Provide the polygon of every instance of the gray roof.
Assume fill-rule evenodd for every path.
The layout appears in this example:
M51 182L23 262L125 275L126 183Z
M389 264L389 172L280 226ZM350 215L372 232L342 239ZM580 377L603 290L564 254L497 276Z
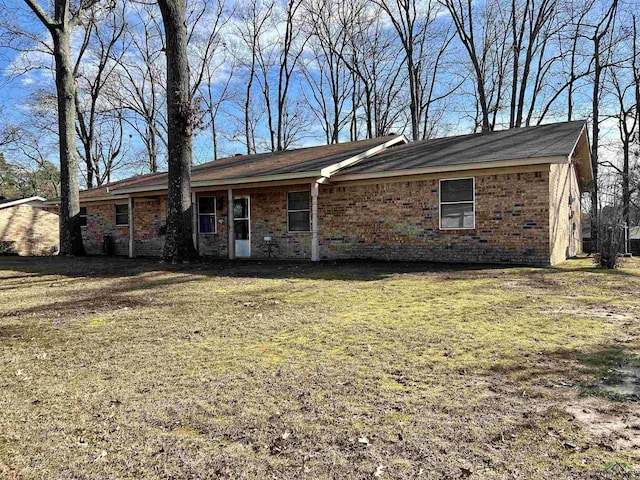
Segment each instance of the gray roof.
M559 156L568 156L572 151L584 125L585 121L575 121L519 128L500 131L439 138L415 142L390 148L369 159L342 170L341 174L360 174L465 164Z

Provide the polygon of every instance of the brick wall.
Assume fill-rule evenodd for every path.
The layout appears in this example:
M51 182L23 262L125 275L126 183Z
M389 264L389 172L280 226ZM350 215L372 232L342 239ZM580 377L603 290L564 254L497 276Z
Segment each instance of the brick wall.
M0 209L0 242L10 245L11 250L21 255L39 255L53 252L58 250L59 240L59 218L57 214L41 208L24 205L17 206Z
M115 202L108 203L91 203L83 206L87 206L87 223L86 227L82 227L82 238L86 254L95 255L104 254L104 247L107 237L111 238L114 246L116 255L128 255L129 235L129 230L128 226L115 226ZM126 201L117 203L126 203Z
M424 176L419 179L399 179L376 182L357 182L320 185L319 196L320 255L322 259L370 258L374 259L506 263L543 265L560 261L563 239L567 238L569 222L559 221L569 215L568 196L559 186L569 178L569 191L577 190L577 181L561 167L538 166L525 168L521 171L503 170L492 174L476 171L469 175L475 177L475 201L476 225L473 230L439 230L439 182L441 178L466 176L458 174ZM233 190L235 196L250 195L251 216L251 258L266 258L268 251L263 237L272 237L272 258L293 259L311 259L311 233L287 232L287 192L309 189L309 184L301 185ZM136 255L160 256L165 238L161 233L166 220L166 196L134 200ZM83 235L88 253L101 253L104 235L109 234L116 240L117 254L127 254L129 227L115 227L114 204L87 204L89 220ZM226 191L197 192L198 194L217 197L217 233L197 235L200 255L220 258L228 258L228 204ZM577 224L575 237L579 239L579 199L570 207ZM560 212L550 212L550 201L559 197Z
M580 193L575 167L569 164L552 164L550 170L550 205L554 207L550 209L550 238L551 260L552 265L559 263L582 252Z
M311 259L311 232L288 232L287 223L287 192L310 190L310 184L288 186L234 191L234 195L238 196L245 195L250 195L251 201L250 209L251 217L251 253L253 258L266 258L268 254L268 247L263 238L271 236L271 252L272 258L292 259Z
M472 230L439 230L439 179L444 176L435 176L417 181L397 181L392 183L322 186L319 196L320 250L322 259L365 258L396 260L423 260L432 261L549 264L549 176L548 167L540 167L540 171L489 175L475 175L476 228Z
M251 258L268 258L269 250L264 238L271 237L271 257L285 259L310 259L311 253L311 232L287 232L287 192L305 190L310 190L310 184L305 184L301 186L294 186L242 189L234 190L234 196L250 196L250 224ZM219 258L228 258L228 211L227 190L223 191L197 192L203 196L215 196L218 201L222 200L222 209L218 208L217 215L217 234L198 235L199 251L201 255Z
M135 245L134 247L135 255L142 257L146 256L157 257L161 256L165 241L166 209L166 196L159 196L155 197L134 198L134 233Z
M206 234L198 234L198 250L201 256L217 258L228 258L228 225L227 214L228 210L227 191L219 191L199 192L197 195L216 198L216 233ZM198 228L199 222L196 222L196 228Z
M115 203L128 203L127 199L119 202L101 203L88 203L82 205L87 207L87 226L82 229L83 244L86 252L92 255L104 254L105 237L110 236L114 244L116 255L128 256L129 252L129 226L115 226ZM136 256L152 256L156 257L161 255L165 237L164 232L164 226L166 222L166 196L134 198L134 228L135 250Z

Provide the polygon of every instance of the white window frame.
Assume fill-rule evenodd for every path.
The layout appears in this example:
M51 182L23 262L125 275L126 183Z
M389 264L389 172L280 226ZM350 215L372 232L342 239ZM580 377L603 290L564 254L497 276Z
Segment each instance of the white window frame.
M116 227L128 227L129 225L129 219L130 215L129 208L129 204L127 203L117 203L115 204L114 205L114 222ZM123 205L127 207L127 223L118 223L118 216L117 207ZM119 214L122 215L124 214Z
M312 201L311 194L310 190L296 190L292 191L288 191L286 195L287 195L287 208L286 212L287 230L288 233L311 233L312 223L311 213ZM306 212L309 211L309 230L296 230L294 231L290 230L289 219L289 214L299 212ZM309 209L289 210L289 194L298 193L304 193L302 192L309 193Z
M217 197L210 195L198 195L197 198L198 222L198 235L212 235L217 234L217 210L218 206ZM214 198L214 213L200 213L200 198ZM200 230L201 226L200 219L201 216L206 216L210 217L213 216L213 220L214 230L211 232L203 232Z
M476 210L475 181L475 177L458 177L456 178L449 178L439 179L439 229L444 231L451 230L474 230L476 227ZM451 228L442 226L442 205L472 204L473 210L473 226L469 227L459 227ZM442 182L460 180L468 180L472 179L472 201L443 202L442 201Z
M86 206L81 206L80 208L79 215L78 213L79 218L84 218L85 220L85 224L80 226L82 227L80 228L86 228L88 223L88 211ZM82 213L82 208L86 209L85 210L85 214L83 216Z

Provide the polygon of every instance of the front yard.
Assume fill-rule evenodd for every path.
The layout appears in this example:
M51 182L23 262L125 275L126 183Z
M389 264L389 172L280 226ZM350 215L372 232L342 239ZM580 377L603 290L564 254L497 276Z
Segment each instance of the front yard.
M35 258L0 258L0 478L40 479L245 478L249 479L492 478L555 479L582 478L616 460L640 468L640 410L637 398L590 386L611 375L609 367L622 362L635 366L640 352L640 261L629 260L621 271L596 271L587 259L572 261L554 269L510 268L466 268L432 265L225 263L166 266L150 260Z

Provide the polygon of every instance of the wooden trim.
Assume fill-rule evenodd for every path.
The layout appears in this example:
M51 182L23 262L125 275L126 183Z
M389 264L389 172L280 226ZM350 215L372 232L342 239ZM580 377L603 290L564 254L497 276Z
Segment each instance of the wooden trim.
M393 177L353 180L343 180L336 177L328 184L329 186L344 187L359 185L384 184L403 182L407 182L422 181L436 179L448 179L459 178L461 174L460 170L440 173L437 172L417 175L409 175ZM481 169L464 171L464 177L500 175L532 172L549 171L550 164L542 164L538 165L525 165L521 167L505 167L493 169Z
M356 164L363 160L380 152L391 146L401 143L407 144L409 142L403 134L380 145L378 145L355 156L321 169L319 176L328 178L340 170Z
M552 157L545 157L526 159L499 161L494 161L483 163L478 162L473 163L445 166L438 166L421 168L368 173L340 175L336 177L332 177L332 182L342 182L346 181L370 179L375 180L383 178L413 176L431 174L440 174L452 172L465 172L464 175L468 175L467 171L474 170L491 170L508 167L522 167L528 165L540 165L558 163L568 163L568 157L556 156Z

